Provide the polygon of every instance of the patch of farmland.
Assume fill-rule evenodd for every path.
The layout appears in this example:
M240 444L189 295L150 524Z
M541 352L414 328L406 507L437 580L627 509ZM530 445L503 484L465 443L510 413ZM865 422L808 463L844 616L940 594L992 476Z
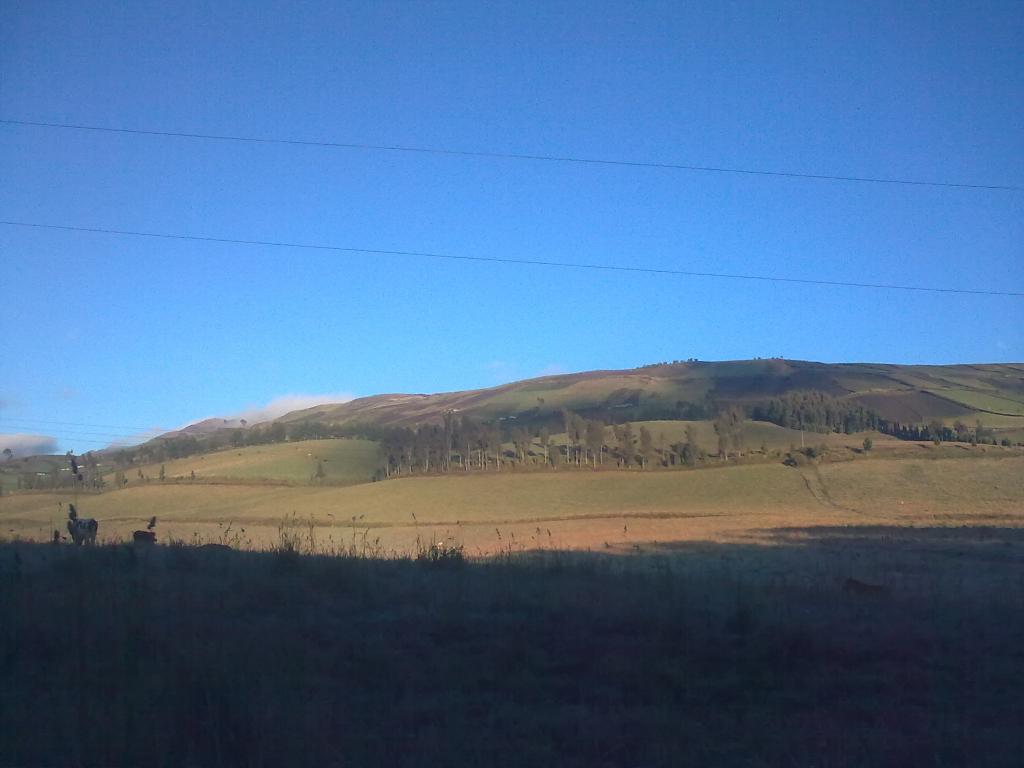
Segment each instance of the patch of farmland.
M789 429L769 422L745 421L743 425L744 451L757 451L763 446L770 450L787 450L791 447L804 445L813 446L825 445L834 448L848 447L860 448L865 437L870 437L876 447L895 446L902 445L901 440L874 432L867 432L848 435L833 432L823 433L804 431L802 438L800 430ZM632 422L634 435L638 436L641 425L651 432L656 447L667 447L685 440L686 426L695 428L698 447L709 453L717 452L717 434L711 421L654 420ZM606 430L606 439L609 445L615 444L611 427ZM558 438L564 441L564 434Z
M1024 404L1021 400L991 393L965 389L953 389L949 390L937 390L935 394L939 396L978 410L996 413L1001 415L1024 416Z
M936 396L926 391L911 391L913 392L868 393L855 396L852 399L877 412L881 417L890 421L915 424L926 423L932 419L949 419L972 416L977 413L974 409Z
M100 520L100 538L125 538L156 514L160 541L198 537L209 542L240 535L237 543L265 547L277 542L283 520L292 518L302 535L312 532L320 543L373 542L391 551L408 552L418 540L454 536L474 552L496 552L505 548L634 546L656 541L732 541L770 536L772 531L791 526L888 524L1024 526L1024 456L999 449L957 449L965 458L931 458L931 448L921 447L921 459L878 457L794 468L772 463L666 471L566 469L554 471L496 472L422 476L344 487L172 484L139 485L115 492L81 495L77 503L82 514ZM64 522L59 504L74 500L70 493L21 493L0 497L0 532L9 537L44 540Z
M197 481L233 479L252 481L257 480L269 480L299 483L308 482L315 476L319 462L323 465L325 483L336 485L348 485L370 481L380 462L378 444L372 441L356 439L328 439L291 442L233 448L162 462L167 480L191 479L193 471ZM141 467L133 467L125 473L130 485L139 482L139 471L151 481L158 478L161 464L155 463Z

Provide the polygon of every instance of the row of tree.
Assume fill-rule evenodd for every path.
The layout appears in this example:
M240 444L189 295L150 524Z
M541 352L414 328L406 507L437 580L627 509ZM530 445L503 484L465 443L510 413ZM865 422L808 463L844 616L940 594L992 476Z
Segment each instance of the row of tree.
M790 428L818 432L839 432L847 434L865 431L876 431L904 440L919 441L981 443L1011 445L1009 439L998 440L993 430L983 426L979 419L973 427L958 420L951 427L934 418L927 424L884 420L877 412L858 403L837 399L819 391L806 391L788 393L750 406L748 412L751 418Z
M898 422L884 423L879 430L900 439L917 441L930 440L937 444L943 442L962 442L974 445L980 444L990 444L995 445L1001 442L1005 445L1011 445L1010 441L1006 439L999 441L996 436L994 430L984 427L979 419L972 428L958 419L953 426L948 426L937 420L931 420L928 425L912 424L903 424Z
M120 449L113 457L118 479L123 484L126 470L134 465L157 463L221 448L314 439L341 438L364 438L381 444L383 459L378 476L382 478L418 472L493 470L531 466L613 466L646 468L655 463L693 465L707 454L697 444L696 430L689 427L686 440L672 444L641 425L638 431L631 422L610 423L600 418L589 418L565 408L554 417L538 423L522 423L515 417L485 421L451 411L444 413L440 423L424 424L414 428L354 424L338 425L310 420L288 424L276 423L243 429L223 430L199 438L190 434L155 440L137 447ZM714 425L719 438L718 456L742 452L744 411L732 408L721 411ZM676 408L690 408L705 413L707 406L679 403ZM554 434L563 433L566 440L555 443Z
M710 397L699 403L680 401L657 406L665 413L651 414L637 403L625 402L615 407L542 413L538 409L502 419L482 421L453 412L444 413L440 422L414 428L351 424L340 425L311 420L286 424L279 422L240 429L225 429L202 436L186 435L156 439L143 445L118 451L113 458L118 469L126 469L132 465L158 463L230 446L236 447L312 439L358 437L381 442L385 457L380 476L419 471L491 469L534 464L604 465L609 460L620 466L648 466L658 456L663 463L687 463L683 452L686 442L667 446L662 440L655 449L652 435L632 434L634 420L678 419L691 420L713 419L717 440L717 456L726 457L744 453L743 422L748 418L798 430L849 433L876 430L906 440L937 439L942 441L991 442L996 438L980 425L907 424L886 421L870 408L817 391L794 391L744 407L717 403ZM551 434L565 432L567 444L554 446ZM511 452L503 447L511 442Z
M531 467L598 467L608 465L646 469L655 463L665 466L681 464L692 466L707 456L698 444L696 428L688 424L683 442L669 444L662 435L657 437L643 424L636 431L630 422L609 425L598 419L589 419L569 410L562 410L560 424L566 440L555 443L549 426L535 428L498 421L484 422L449 411L440 425L432 424L386 429L378 428L363 436L378 440L382 447L383 461L377 477L381 479L416 473L463 471L495 471ZM719 430L719 455L723 458L742 449L743 411L732 408L715 428Z

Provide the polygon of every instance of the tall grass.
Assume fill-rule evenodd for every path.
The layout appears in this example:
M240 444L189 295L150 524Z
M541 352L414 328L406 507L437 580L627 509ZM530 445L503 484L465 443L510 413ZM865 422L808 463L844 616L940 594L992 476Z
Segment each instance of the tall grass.
M1021 533L1007 529L850 529L793 531L771 547L698 543L631 556L544 551L484 560L462 558L460 568L426 567L413 557L362 557L361 544L320 542L295 517L282 531L281 546L266 552L109 545L86 549L19 542L0 545L0 763L7 765L328 765L667 766L686 765L807 766L1017 765L1024 750L1024 713L1016 681L1024 679L1024 618ZM889 595L875 598L842 591L845 577L885 585Z

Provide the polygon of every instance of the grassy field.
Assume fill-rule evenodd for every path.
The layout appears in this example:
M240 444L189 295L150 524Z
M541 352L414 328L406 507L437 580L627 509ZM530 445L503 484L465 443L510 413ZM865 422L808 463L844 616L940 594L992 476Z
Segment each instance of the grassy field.
M1024 676L1024 536L1018 527L810 526L776 530L766 543L677 543L629 557L551 552L440 566L420 562L303 555L288 547L265 553L122 545L87 548L0 542L0 759L5 765L402 766L444 765L533 766L831 766L1017 766L1024 751L1024 713L1018 683ZM842 589L849 577L880 587L870 595Z
M873 457L794 468L777 462L666 471L584 470L484 473L421 476L343 487L173 484L141 484L114 492L79 496L79 512L100 521L100 538L123 539L155 514L161 540L196 538L266 547L278 541L280 523L286 518L311 522L321 543L339 545L357 538L384 550L406 552L420 539L455 537L473 552L490 553L510 548L628 548L682 540L737 541L760 537L775 528L810 525L910 524L939 525L968 523L1016 526L1024 524L1024 457L1019 452L990 448L914 446L919 457ZM70 494L31 492L0 497L0 533L45 541L55 527L63 530L63 505L75 498Z
M204 482L225 480L272 480L304 483L313 480L318 463L322 461L325 474L324 482L335 485L350 485L369 481L380 463L379 448L375 442L355 439L328 439L270 444L227 449L165 462L164 467L167 479L191 479L193 471L197 482ZM159 476L160 464L135 467L126 474L130 485L137 481L137 469L154 481Z
M970 390L937 390L936 394L979 410L992 412L996 414L1015 416L1024 416L1024 403L1021 399Z
M825 445L830 448L861 448L865 437L871 437L876 450L894 448L907 448L907 442L875 432L856 433L849 435L833 432L821 433L805 431L802 436L800 430L789 429L768 422L746 421L743 426L744 451L759 451L764 445L769 451L788 450L793 447ZM686 426L693 426L696 431L696 438L700 448L710 453L717 452L717 435L712 421L659 420L655 421L638 421L632 423L634 434L638 435L641 426L647 428L654 438L656 446L667 446L684 441ZM610 443L614 442L611 428L607 429L607 438ZM560 435L558 439L564 441L564 435Z

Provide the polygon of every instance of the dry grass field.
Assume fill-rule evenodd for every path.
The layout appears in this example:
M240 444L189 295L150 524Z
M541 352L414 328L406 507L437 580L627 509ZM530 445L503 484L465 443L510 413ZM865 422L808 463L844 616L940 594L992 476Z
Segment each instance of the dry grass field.
M213 541L261 549L278 542L282 520L309 528L323 547L350 545L354 539L379 551L409 552L418 540L454 538L475 554L539 548L630 549L675 541L748 541L764 537L774 529L815 525L995 525L1015 527L1024 524L1024 456L1010 450L911 446L921 455L881 456L792 467L777 462L665 471L607 470L514 471L413 477L341 487L171 483L136 484L119 491L80 495L76 503L82 515L99 520L101 540L123 540L155 514L159 540ZM30 492L0 497L0 535L45 541L54 528L63 529L67 503L75 499L71 493Z

